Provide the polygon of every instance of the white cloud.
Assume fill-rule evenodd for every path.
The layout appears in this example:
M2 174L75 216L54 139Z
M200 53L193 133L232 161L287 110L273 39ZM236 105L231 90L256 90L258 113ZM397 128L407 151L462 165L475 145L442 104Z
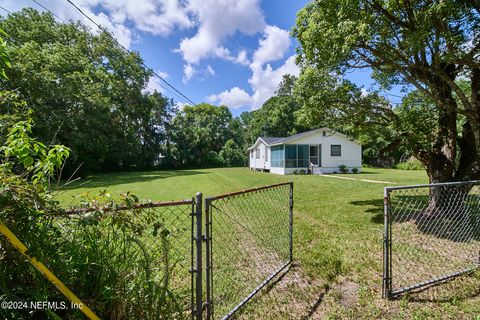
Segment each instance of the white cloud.
M212 95L206 98L211 103L218 103L222 105L228 106L230 108L235 109L250 105L252 101L251 97L247 92L242 89L238 87L234 87L229 90L224 91L217 95Z
M213 75L211 76L215 75L215 71L214 70L211 66L212 65L208 65L206 70L208 74Z
M145 89L144 88L144 92L148 92L152 93L155 91L162 93L164 92L164 90L161 85L161 80L156 76L154 75L150 77L150 78ZM160 70L156 70L157 74L164 79L166 79L169 77L168 73L164 72Z
M157 77L153 76L154 77L150 77L150 78L145 89L143 90L144 94L145 92L152 93L155 91L160 92L160 93L163 92L163 88L161 86L160 81Z
M203 1L190 1L188 8L198 19L199 28L197 32L193 37L183 39L178 50L182 55L183 59L190 64L196 64L202 59L211 56L224 58L230 60L232 56L229 50L220 45L226 37L234 35L237 32L248 35L252 35L264 28L265 24L264 17L259 4L259 0L205 0Z
M252 76L248 81L254 92L252 96L252 109L257 109L261 107L264 102L274 95L274 93L277 89L284 75L287 74L298 76L300 71L295 62L296 56L292 55L279 67L277 69L273 69L269 63L265 67L254 63L251 64Z
M185 106L190 106L190 104L181 102L176 102L175 105L176 108L181 111L183 110Z
M132 30L134 29L150 33L156 35L161 35L165 36L173 32L177 28L188 28L193 26L193 22L187 11L186 4L181 0L77 0L75 3L85 14L112 33L121 44L128 48L136 37ZM62 20L79 20L96 32L99 29L66 1L50 0L42 0L41 4L59 16ZM1 5L11 11L17 11L27 7L33 7L44 12L45 10L36 4L28 0L4 0ZM128 23L133 24L133 29L128 27Z
M294 55L287 58L282 65L275 69L267 62L281 60L291 45L291 40L287 31L274 26L266 26L264 33L264 37L259 41L259 45L253 55L253 60L249 66L252 74L248 81L254 94L250 95L245 91L237 87L224 91L219 94L208 96L209 102L223 104L231 108L237 108L245 106L249 106L254 110L260 108L264 102L274 95L284 75L287 74L298 76L300 71L295 62L296 56ZM247 60L245 51L241 58Z
M182 81L185 83L187 83L193 76L196 72L195 68L190 64L186 64L185 66L184 64L184 75Z
M289 48L291 44L291 40L288 31L281 29L276 26L268 25L264 31L264 38L259 41L259 45L258 49L254 52L253 59L253 64L262 65L268 62L275 61L281 59Z
M248 58L247 56L247 52L245 50L241 50L238 54L235 60L235 62L236 62L242 65L249 65L251 63Z

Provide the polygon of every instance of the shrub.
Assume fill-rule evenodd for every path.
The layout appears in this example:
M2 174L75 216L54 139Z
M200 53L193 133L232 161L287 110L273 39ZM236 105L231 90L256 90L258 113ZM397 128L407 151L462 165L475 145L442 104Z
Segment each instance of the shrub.
M347 173L348 173L348 169L347 166L342 164L343 165L339 165L339 172L344 174Z
M168 230L162 218L146 210L132 209L106 214L104 210L97 209L87 214L69 215L61 209L53 197L50 183L57 177L70 150L62 146L47 147L30 137L31 131L30 121L22 121L13 126L7 137L5 146L0 149L3 154L3 161L0 165L0 220L27 246L29 255L48 263L48 268L61 280L102 319L113 319L120 315L124 318L135 319L170 319L180 316L183 307L178 294L168 286L178 260L170 243L178 230ZM25 259L4 237L0 235L0 300L31 301L66 301L65 297L34 268ZM100 196L93 198L83 197L82 207L115 207L121 204L131 208L140 200L127 192L117 204L105 190ZM50 310L0 310L0 318L12 319L35 318L48 318L52 316ZM83 318L78 310L56 310L54 318L73 319ZM150 227L153 222L155 227L153 234ZM160 261L163 268L157 268Z
M420 161L413 157L412 157L405 162L399 163L393 167L396 169L403 170L425 170L425 168L423 164Z
M305 175L306 174L306 170L304 169L300 169L299 173L302 175Z
M356 167L352 168L351 172L352 170L352 173L357 174L359 170L357 169L359 168L354 168Z

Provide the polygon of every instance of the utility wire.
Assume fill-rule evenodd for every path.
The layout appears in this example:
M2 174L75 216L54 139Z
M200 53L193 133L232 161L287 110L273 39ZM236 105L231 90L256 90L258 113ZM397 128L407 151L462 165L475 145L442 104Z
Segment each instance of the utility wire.
M34 2L39 6L45 10L49 12L54 16L60 20L65 23L67 23L66 21L59 16L57 15L46 7L37 1L35 0L31 0Z
M158 83L160 87L184 102L194 105L197 105L193 101L189 99L175 88L171 85L157 73L153 69L149 67L142 61L143 67L150 71L155 76L156 76L169 85L169 87L166 86L162 83ZM82 14L99 28L103 32L124 50L130 54L132 54L132 52L119 43L110 33L99 25L89 17L80 9L71 2L69 1L73 6L79 10ZM54 16L67 25L68 22L64 19L45 6L40 3L40 2L36 0L31 0L45 10L49 12ZM174 92L170 87L175 90Z
M101 30L109 37L118 45L127 52L131 54L132 54L132 52L124 46L118 42L118 40L113 36L104 28L99 25L99 24L86 14L74 3L70 0L65 0L69 3L86 18L94 24ZM159 78L162 82L172 89L186 101L196 107L196 103L194 102L176 88L161 76L154 70L146 65L142 60L142 65L153 74Z
M7 13L12 14L12 12L5 8L0 6L0 10L1 9L7 12Z

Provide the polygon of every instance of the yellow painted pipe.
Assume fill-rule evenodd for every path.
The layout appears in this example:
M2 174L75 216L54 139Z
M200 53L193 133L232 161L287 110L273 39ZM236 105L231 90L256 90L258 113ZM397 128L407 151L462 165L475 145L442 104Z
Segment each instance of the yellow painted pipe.
M3 222L0 222L0 233L6 236L12 245L23 255L28 258L32 265L56 287L64 295L72 302L79 306L80 306L80 311L86 315L89 319L94 320L99 320L101 319L97 316L72 292L41 262L27 254L27 249L25 245L5 226Z

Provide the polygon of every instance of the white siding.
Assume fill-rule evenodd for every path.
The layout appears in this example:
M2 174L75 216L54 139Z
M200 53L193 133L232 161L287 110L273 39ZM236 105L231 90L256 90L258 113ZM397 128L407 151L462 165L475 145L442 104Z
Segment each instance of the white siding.
M321 145L321 169L323 173L328 173L339 172L339 165L345 165L350 170L353 168L357 168L361 171L362 161L362 156L361 145L360 145L354 141L349 140L343 135L336 133L332 135L327 130L325 137L323 134L324 129L317 132L316 133L290 141L286 144L298 144ZM341 145L341 156L331 156L331 145ZM293 170L287 169L288 173Z
M254 149L253 150L253 156L250 152L249 159L249 167L255 169L261 170L270 169L270 158L271 160L270 148L261 141L257 141L257 142ZM256 158L256 154L258 148L260 151L260 158L258 159Z
M290 140L285 144L302 145L320 145L321 163L320 167L315 169L314 173L330 173L339 172L339 165L345 165L350 172L352 168L356 168L361 172L362 162L362 154L361 145L354 141L352 141L342 134L330 130L318 129L295 139ZM296 170L302 168L270 168L271 153L269 147L260 139L258 139L253 147L253 153L249 153L249 167L258 170L270 170L271 173L280 174L291 174ZM341 156L331 156L331 145L341 145ZM260 158L256 160L256 150L258 147L260 151Z

